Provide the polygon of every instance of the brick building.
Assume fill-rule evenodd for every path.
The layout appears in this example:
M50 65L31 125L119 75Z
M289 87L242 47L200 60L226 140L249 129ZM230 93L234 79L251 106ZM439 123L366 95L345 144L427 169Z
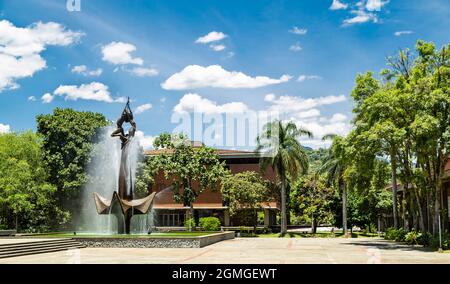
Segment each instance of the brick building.
M183 225L189 209L181 204L175 202L173 198L173 193L171 189L171 182L165 178L163 173L161 172L156 175L154 183L151 188L151 192L157 192L153 206L156 215L154 216L157 226L164 227L179 227ZM239 215L229 218L228 210L223 201L220 191L214 192L208 189L199 196L193 205L194 209L194 215L197 222L199 218L204 217L214 216L219 218L223 226L236 226L247 225ZM233 174L246 171L252 171L259 172L264 179L274 181L276 176L270 167L266 172L262 173L259 166L260 156L254 152L216 149L216 152L221 160L225 162L226 166ZM276 213L279 209L277 202L267 202L261 205L264 212L264 226L271 226L276 224ZM148 156L152 156L160 154L162 150L149 150L144 153ZM202 143L193 142L193 147L199 147Z

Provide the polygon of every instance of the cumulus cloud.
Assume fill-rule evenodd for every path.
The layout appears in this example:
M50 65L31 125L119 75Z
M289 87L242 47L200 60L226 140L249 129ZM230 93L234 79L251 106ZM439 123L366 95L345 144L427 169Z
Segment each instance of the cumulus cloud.
M398 37L398 36L407 35L413 34L413 31L407 30L403 31L397 31L393 34Z
M289 49L289 50L294 52L298 52L302 50L302 47L301 47L299 42L296 42L296 43L290 46Z
M148 103L146 104L144 104L137 107L135 111L135 114L139 114L144 112L152 108L152 104Z
M296 27L298 26L294 26L293 28L289 30L289 32L294 34L301 35L305 35L307 33L307 29Z
M128 69L124 69L128 72L136 76L141 77L151 77L155 76L159 74L159 72L158 70L153 68L135 67L136 68Z
M214 50L215 51L222 51L227 48L226 47L226 46L222 44L218 44L218 45L213 44L209 46L211 47L210 48Z
M344 10L348 8L348 4L343 3L338 0L333 0L331 5L329 9L332 10L339 10L344 9Z
M323 79L320 76L316 75L305 75L303 74L299 76L297 80L299 82L303 82L309 80L316 80Z
M362 0L355 3L357 4L352 4L350 13L352 16L348 18L343 21L342 26L350 26L350 25L366 23L370 22L375 23L379 23L379 14L384 6L389 3L389 1L375 0Z
M32 102L36 101L36 97L34 96L30 96L26 99L29 101L34 101Z
M143 65L143 59L138 57L134 57L130 54L136 50L136 46L132 44L128 43L120 42L112 42L102 47L103 60L109 63L116 65L130 64L137 65Z
M211 114L234 113L242 113L248 110L248 107L244 103L240 102L233 102L220 105L215 102L202 97L200 95L192 93L188 93L183 96L173 110L177 113L200 113Z
M153 148L153 145L154 137L152 136L145 135L145 133L139 130L137 130L135 134L135 137L140 145L144 150L148 150Z
M369 11L381 11L381 8L385 5L389 3L389 1L375 0L368 0L365 7Z
M367 12L363 10L355 10L351 12L354 16L343 21L343 26L347 26L355 24L360 24L368 22L378 23L378 18L376 14Z
M53 96L49 93L44 94L41 98L42 102L46 104L51 103L53 101L54 97L55 96Z
M76 65L78 66L74 66L71 70L72 73L80 74L86 76L100 76L103 72L104 71L100 68L99 68L95 70L89 70L86 65Z
M0 92L10 89L16 89L20 87L16 80L32 76L37 72L47 67L46 62L40 55L48 46L67 46L76 42L80 39L84 33L68 30L59 23L51 22L46 23L38 22L24 28L17 27L7 20L0 20Z
M228 88L232 89L241 88L256 88L270 85L283 83L290 80L292 76L286 75L282 75L279 79L275 79L264 76L260 76L252 77L241 72L233 71L228 71L224 69L219 65L212 65L205 67L197 65L188 65L181 71L170 76L166 81L161 84L162 88L168 90L182 90L202 88L212 87L217 88Z
M125 101L125 98L122 97L114 99L111 97L108 86L98 82L93 82L89 84L83 84L79 86L73 85L62 85L57 88L53 93L54 96L61 96L68 100L76 101L80 99L83 100L91 100L104 102L111 103L117 102L121 103Z
M304 98L296 96L279 96L278 98L275 96L271 96L269 101L273 104L269 107L269 111L273 112L282 113L296 112L300 111L307 110L320 106L333 104L345 101L346 99L344 95L334 96L328 96L316 98ZM266 102L267 100L267 96L266 94Z
M8 125L0 123L0 134L9 133L10 131L10 125Z
M228 36L222 32L212 31L213 32L209 32L207 35L200 37L195 41L196 43L205 44L222 40Z

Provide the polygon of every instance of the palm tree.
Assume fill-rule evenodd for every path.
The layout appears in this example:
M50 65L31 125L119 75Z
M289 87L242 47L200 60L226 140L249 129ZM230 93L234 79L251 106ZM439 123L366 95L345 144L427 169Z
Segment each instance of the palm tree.
M348 233L347 222L347 187L345 179L345 173L348 167L347 158L345 150L345 141L341 136L330 134L323 137L322 140L332 139L333 141L328 154L323 161L323 163L318 172L326 173L327 177L327 183L337 185L342 195L342 213L343 231L345 237Z
M260 167L264 172L270 165L276 173L281 183L281 234L287 234L287 228L286 195L286 188L287 178L289 177L293 180L297 179L302 174L308 173L308 158L304 148L297 140L302 136L312 137L312 133L302 128L298 128L295 123L291 122L284 124L279 119L266 124L261 134L257 139L257 147L256 151L263 152L260 162Z

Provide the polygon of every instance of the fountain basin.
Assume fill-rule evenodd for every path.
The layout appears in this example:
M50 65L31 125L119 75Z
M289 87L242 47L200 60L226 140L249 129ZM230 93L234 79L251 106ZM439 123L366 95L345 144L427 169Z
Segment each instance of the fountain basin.
M79 234L75 235L71 234L44 235L40 235L40 237L51 238L70 238L75 240L87 247L94 248L201 248L225 240L234 239L236 233L229 231L227 232L180 232L158 233L153 233L150 235L99 235Z

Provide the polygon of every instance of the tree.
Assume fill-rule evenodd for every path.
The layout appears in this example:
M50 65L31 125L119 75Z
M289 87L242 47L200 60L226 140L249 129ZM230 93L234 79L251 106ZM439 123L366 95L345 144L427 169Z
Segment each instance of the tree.
M241 173L233 174L229 174L222 179L221 186L221 191L223 199L227 205L229 210L230 216L236 215L240 210L252 210L254 213L254 229L256 234L257 220L257 212L261 207L263 202L269 201L268 197L269 193L266 183L261 178L259 174L255 172L246 171Z
M371 73L358 76L352 95L356 103L354 110L355 114L353 136L359 138L349 142L354 152L363 151L369 144L378 159L389 158L392 180L392 202L395 227L401 222L405 231L412 228L435 233L439 232L439 217L447 223L446 213L443 209L443 198L446 194L443 182L445 167L450 154L450 44L438 49L431 42L417 41L415 53L408 49L402 50L395 56L389 57L387 61L388 68L382 71L380 80L375 79ZM401 194L397 194L397 183L403 184Z
M257 146L256 151L263 152L260 163L261 169L265 171L270 165L276 173L281 183L281 234L287 234L287 228L286 187L288 178L295 181L300 175L308 173L308 157L304 149L299 142L298 139L302 136L312 137L312 133L302 128L298 128L293 122L283 123L278 119L265 125L262 133L257 139Z
M154 143L155 149L164 149L163 153L152 158L152 163L156 163L156 168L164 171L165 178L172 181L172 187L175 202L180 203L190 208L190 217L194 217L194 210L193 205L198 196L207 189L214 191L218 190L220 186L220 180L226 174L225 163L220 161L218 156L212 148L202 146L195 149L184 135L164 133L155 138Z
M291 207L294 213L303 217L302 219L311 221L311 230L314 235L317 231L317 226L322 222L329 223L332 218L332 214L330 206L333 200L334 192L333 187L327 187L325 183L324 177L316 173L312 173L307 176L302 177L295 184L291 193Z
M55 187L45 181L47 177L46 169L42 161L41 141L32 131L21 133L0 134L0 204L4 211L2 213L0 217L1 223L10 224L14 223L17 231L20 223L30 231L38 231L47 230L59 221L63 220L64 216L59 209L54 203L54 197ZM16 216L13 221L11 216Z
M342 215L343 231L344 235L348 235L347 220L347 185L346 181L349 167L350 167L350 162L347 150L347 147L345 139L339 136L332 135L324 137L326 139L333 138L332 144L329 150L328 156L325 158L322 166L319 171L321 173L325 173L327 177L327 181L328 185L332 185L336 186L339 190L342 196Z
M58 203L64 208L74 211L79 206L75 203L79 198L81 190L87 179L85 169L90 160L91 151L99 133L99 129L109 124L102 114L90 112L81 112L70 109L64 109L56 108L52 114L42 115L37 116L37 130L43 139L42 146L45 166L48 170L48 181L52 184L56 186L56 195Z

